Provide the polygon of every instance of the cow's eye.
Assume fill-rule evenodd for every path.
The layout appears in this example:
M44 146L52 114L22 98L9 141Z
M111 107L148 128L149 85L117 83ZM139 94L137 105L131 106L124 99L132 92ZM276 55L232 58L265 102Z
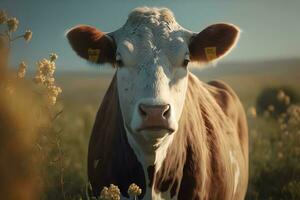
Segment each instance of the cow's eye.
M116 63L117 67L121 67L125 65L124 64L122 60L120 55L118 53L116 56Z
M182 65L184 66L182 67L187 67L187 66L190 61L190 60L188 53L185 57Z

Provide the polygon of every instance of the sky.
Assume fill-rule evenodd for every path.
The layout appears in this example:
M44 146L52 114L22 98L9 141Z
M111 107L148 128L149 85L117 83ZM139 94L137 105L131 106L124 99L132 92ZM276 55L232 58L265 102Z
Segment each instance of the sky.
M14 16L18 18L20 23L16 36L23 33L27 28L33 31L33 37L31 42L27 44L24 40L19 40L13 43L12 48L12 64L16 64L22 60L26 61L30 65L34 65L37 60L47 57L50 53L54 52L58 54L59 58L57 61L58 70L81 70L88 69L89 64L85 61L79 58L71 49L65 36L65 32L70 28L78 24L85 24L92 25L106 32L111 32L121 27L125 22L130 11L136 7L145 6L166 7L172 10L177 20L182 26L195 32L199 32L209 25L214 23L223 22L233 23L242 29L242 34L236 48L225 58L223 62L242 61L259 61L275 59L300 58L300 27L299 23L300 17L300 0L246 0L211 0L207 1L199 0L83 0L0 0L0 8L6 11L10 16Z

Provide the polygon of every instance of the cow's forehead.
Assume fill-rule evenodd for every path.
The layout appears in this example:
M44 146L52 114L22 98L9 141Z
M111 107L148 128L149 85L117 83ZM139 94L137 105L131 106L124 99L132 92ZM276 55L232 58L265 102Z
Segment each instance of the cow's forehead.
M183 28L177 23L173 14L169 9L163 8L151 8L145 7L143 8L138 8L132 11L129 15L128 19L123 27L113 33L113 36L116 42L118 47L118 51L122 53L124 57L132 58L132 60L139 60L139 57L144 57L141 55L146 55L149 57L155 57L161 55L156 52L161 52L166 54L170 57L175 57L182 59L187 50L186 42L189 38L189 32Z
M139 8L135 9L130 13L127 21L125 25L123 25L129 28L137 28L140 26L145 25L152 29L159 28L166 28L166 30L175 30L179 28L179 26L177 23L173 14L169 9L165 8L154 8L142 7L144 8Z
M184 29L177 23L173 14L169 9L165 8L152 8L144 7L142 8L138 8L132 11L129 15L128 19L121 29L118 30L113 34L117 42L123 42L123 40L131 40L136 42L140 41L146 45L153 46L153 42L155 41L159 43L162 42L166 42L178 39L180 37L184 37Z

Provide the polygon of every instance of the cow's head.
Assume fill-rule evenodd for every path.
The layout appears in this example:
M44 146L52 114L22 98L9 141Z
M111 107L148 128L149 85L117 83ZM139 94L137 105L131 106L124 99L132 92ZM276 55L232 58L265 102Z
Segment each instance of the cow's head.
M173 15L170 10L166 9L150 8L137 8L129 16L127 21L124 26L114 32L109 33L105 33L93 27L81 25L70 30L67 34L70 44L79 56L96 63L110 63L118 69L116 70L119 100L126 130L135 140L142 144L152 144L158 139L176 132L184 104L188 81L188 69L187 67L189 62L209 62L220 58L226 54L235 44L239 34L239 30L236 26L229 24L215 24L208 27L199 33L194 33L183 28L176 22Z

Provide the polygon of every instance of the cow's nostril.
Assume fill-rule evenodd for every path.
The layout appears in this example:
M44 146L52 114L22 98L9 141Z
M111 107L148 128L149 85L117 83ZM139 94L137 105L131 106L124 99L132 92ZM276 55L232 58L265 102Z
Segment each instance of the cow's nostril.
M169 118L170 114L170 105L165 105L162 115L165 119Z
M139 107L139 111L141 115L141 116L146 117L147 115L147 111L142 103L141 105L140 103Z

